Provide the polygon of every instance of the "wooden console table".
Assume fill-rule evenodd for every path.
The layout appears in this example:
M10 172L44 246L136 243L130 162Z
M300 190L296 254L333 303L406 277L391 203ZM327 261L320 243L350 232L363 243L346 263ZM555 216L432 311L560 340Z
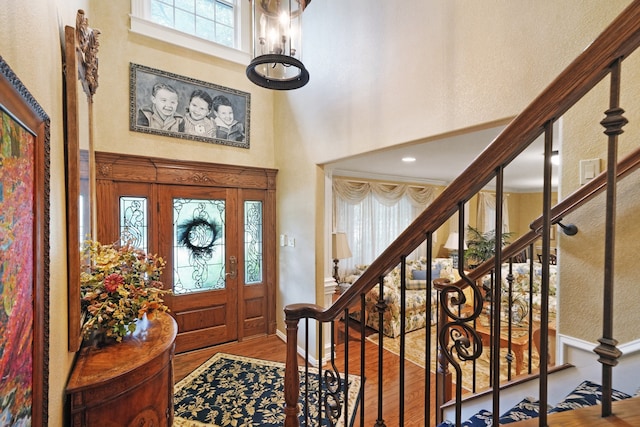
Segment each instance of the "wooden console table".
M173 368L172 364L177 328L175 320L169 314L161 313L152 321L142 320L133 334L125 338L122 342L109 345L103 348L86 347L81 349L66 388L70 409L70 426L77 426L161 426L171 427L173 420Z

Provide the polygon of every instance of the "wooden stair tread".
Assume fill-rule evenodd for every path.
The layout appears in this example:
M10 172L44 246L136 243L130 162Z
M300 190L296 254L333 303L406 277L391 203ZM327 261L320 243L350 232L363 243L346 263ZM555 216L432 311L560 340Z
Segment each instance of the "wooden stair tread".
M558 413L549 414L547 420L548 427L572 427L595 426L621 427L640 426L640 397L636 397L617 401L612 403L613 415L606 418L601 418L601 406L597 405ZM514 427L539 427L539 418L533 418L531 419L509 424Z

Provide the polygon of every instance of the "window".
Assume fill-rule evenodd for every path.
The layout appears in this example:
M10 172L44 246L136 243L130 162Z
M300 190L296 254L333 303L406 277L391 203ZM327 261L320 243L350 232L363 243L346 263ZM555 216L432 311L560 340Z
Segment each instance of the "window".
M230 47L234 47L234 6L232 2L221 0L150 0L151 11L150 18L153 22Z
M381 254L397 237L433 200L435 193L431 186L422 187L403 184L387 184L372 182L357 181L333 178L335 231L346 232L352 255L349 259L341 260L341 267L348 271L358 264L368 264ZM423 256L424 249L420 248L412 256L416 257Z
M250 62L250 2L238 0L131 0L131 31L189 49L205 53L245 65Z

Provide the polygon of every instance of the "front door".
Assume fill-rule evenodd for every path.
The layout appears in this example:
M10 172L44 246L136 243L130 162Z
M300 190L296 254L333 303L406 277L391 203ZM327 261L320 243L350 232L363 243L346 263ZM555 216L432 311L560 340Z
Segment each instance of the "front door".
M166 302L178 324L178 336L176 340L176 352L182 352L236 340L238 336L238 269L239 233L237 197L237 189L217 189L182 186L163 186L159 196L159 252L167 255L167 263L163 279L165 285L171 287L173 295L166 298Z
M275 333L276 320L275 305L275 180L276 170L171 160L97 152L96 156L97 229L98 239L103 242L122 241L163 257L167 263L161 280L174 294L164 298L179 326L176 351L181 352L254 336Z

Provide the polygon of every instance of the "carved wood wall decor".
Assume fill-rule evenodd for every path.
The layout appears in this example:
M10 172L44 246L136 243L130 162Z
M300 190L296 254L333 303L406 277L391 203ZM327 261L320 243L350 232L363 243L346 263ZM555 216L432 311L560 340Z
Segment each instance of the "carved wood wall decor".
M65 55L64 62L65 82L66 134L65 154L66 158L68 265L68 347L69 351L78 351L82 340L81 331L82 323L80 301L81 246L84 240L93 236L95 229L92 208L95 202L95 174L92 138L92 112L93 98L98 86L98 37L100 31L88 27L88 20L83 10L78 10L76 18L76 27L65 26Z

